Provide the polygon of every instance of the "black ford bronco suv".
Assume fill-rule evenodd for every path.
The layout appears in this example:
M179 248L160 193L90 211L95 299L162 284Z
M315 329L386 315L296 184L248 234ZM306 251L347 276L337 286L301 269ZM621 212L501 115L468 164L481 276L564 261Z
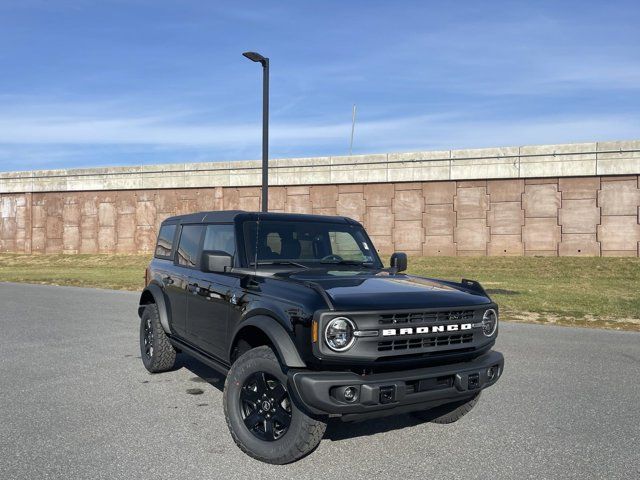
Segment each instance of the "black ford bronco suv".
M227 375L223 395L224 414L233 439L244 452L261 461L277 464L292 462L312 451L322 439L329 416L351 421L409 412L421 419L441 423L453 423L474 407L483 389L495 383L503 372L503 355L492 350L498 331L498 309L477 281L463 280L459 283L406 275L407 257L402 253L393 254L390 267L385 269L362 224L346 217L233 211L196 213L167 219L161 224L155 254L146 272L146 286L140 298L140 343L143 365L153 374L171 369L180 351Z

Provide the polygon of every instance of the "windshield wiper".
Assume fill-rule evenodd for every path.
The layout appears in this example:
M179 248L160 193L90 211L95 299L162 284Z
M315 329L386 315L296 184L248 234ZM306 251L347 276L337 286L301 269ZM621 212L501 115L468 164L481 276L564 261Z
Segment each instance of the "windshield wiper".
M258 261L257 266L264 265L290 265L302 268L308 269L311 268L307 266L293 261L283 260L270 260L266 261ZM250 263L251 266L255 265L255 261Z
M360 266L368 268L374 268L374 262L364 262L353 260L346 260L328 260L320 261L320 263L324 264L341 265Z

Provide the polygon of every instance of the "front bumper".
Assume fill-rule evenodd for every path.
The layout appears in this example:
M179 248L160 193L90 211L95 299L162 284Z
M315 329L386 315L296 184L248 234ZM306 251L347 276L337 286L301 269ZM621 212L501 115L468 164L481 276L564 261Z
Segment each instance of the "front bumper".
M504 366L504 359L502 353L491 351L471 361L432 367L367 375L360 375L350 372L291 370L289 374L289 383L300 402L312 413L322 415L341 416L343 420L357 420L362 418L391 415L416 410L424 410L448 403L470 398L483 389L493 385L501 376ZM352 402L345 401L344 390L348 387L354 387L358 393ZM490 379L488 371L493 366L494 376Z

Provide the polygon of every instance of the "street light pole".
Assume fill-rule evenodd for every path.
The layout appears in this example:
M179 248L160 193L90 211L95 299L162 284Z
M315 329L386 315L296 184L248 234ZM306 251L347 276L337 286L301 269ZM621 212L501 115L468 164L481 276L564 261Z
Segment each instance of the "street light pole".
M269 59L255 52L244 52L243 56L255 62L261 63L263 70L263 121L262 144L262 206L261 211L268 212L268 149L269 109Z

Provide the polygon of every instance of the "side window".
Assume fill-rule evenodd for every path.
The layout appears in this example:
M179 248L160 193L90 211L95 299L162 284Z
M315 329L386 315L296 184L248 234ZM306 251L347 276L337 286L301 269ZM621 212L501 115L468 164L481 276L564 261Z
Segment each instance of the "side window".
M155 251L155 256L161 258L171 258L172 245L176 227L175 223L174 225L165 225L161 227L159 232L158 239Z
M234 225L207 225L203 249L204 250L213 250L226 252L231 255L235 255L235 229Z
M196 267L198 264L198 254L201 236L203 229L203 225L183 225L177 252L177 258L178 264L189 267Z
M331 244L332 253L338 255L346 260L350 260L361 261L365 260L365 256L363 253L354 237L349 232L341 232L330 232L329 236Z

